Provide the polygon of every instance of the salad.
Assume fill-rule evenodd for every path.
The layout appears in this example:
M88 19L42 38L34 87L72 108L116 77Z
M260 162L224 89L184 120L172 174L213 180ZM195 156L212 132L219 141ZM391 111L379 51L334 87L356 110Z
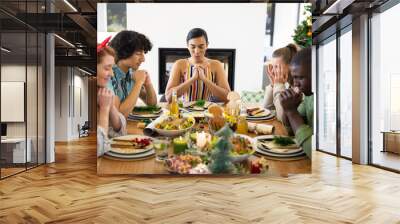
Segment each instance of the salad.
M232 150L234 154L241 155L248 154L252 154L254 151L253 145L249 139L245 137L239 136L235 136L233 137L232 137L231 141L233 145L233 146Z
M156 124L155 127L155 128L159 129L168 130L183 130L192 127L194 124L194 120L192 117L182 118L167 117L166 119L165 119L161 122Z

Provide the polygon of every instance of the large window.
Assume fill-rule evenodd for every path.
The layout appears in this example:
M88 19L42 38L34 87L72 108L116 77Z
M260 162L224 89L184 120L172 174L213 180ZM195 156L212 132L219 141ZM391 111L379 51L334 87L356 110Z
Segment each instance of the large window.
M340 155L345 157L352 158L352 38L351 25L343 30L341 35L339 39L340 47L340 55L339 59L340 65Z
M374 14L371 20L371 87L370 107L371 125L370 135L372 143L371 162L376 165L382 166L400 171L400 102L399 98L400 94L400 70L398 57L399 53L399 44L400 34L396 28L400 19L400 4L397 5L381 13Z
M318 111L318 124L317 128L318 132L317 146L319 150L337 154L336 153L337 145L336 109L337 110L336 104L337 96L336 84L337 80L336 65L336 36L333 36L318 46L318 56L318 75L317 92L318 99L317 103Z

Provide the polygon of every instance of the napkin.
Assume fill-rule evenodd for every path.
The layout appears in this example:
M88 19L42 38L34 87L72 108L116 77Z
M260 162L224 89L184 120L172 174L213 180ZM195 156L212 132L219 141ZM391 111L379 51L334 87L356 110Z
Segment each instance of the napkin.
M150 123L145 127L143 131L144 135L151 136L153 136L158 133L155 130L155 124L161 122L164 118L165 120L165 116L161 116L159 117Z
M274 127L273 125L261 124L249 122L248 125L248 131L251 132L256 132L258 134L268 135L273 133L273 129Z

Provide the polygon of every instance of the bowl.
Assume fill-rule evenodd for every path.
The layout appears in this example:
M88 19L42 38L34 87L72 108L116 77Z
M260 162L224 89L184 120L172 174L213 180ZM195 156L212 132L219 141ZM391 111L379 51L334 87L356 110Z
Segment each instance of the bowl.
M192 125L189 127L185 129L175 130L168 130L155 128L157 124L155 124L154 129L157 133L163 136L172 137L174 137L182 135L189 131L191 129L192 129L195 124L195 119L192 117L187 117L187 119L192 121ZM159 121L160 123L164 121L166 119L168 119L168 117L165 117Z

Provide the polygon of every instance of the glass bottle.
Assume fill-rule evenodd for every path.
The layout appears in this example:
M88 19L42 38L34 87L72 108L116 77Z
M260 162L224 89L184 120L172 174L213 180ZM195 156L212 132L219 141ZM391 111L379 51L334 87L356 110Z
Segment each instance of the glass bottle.
M176 90L173 90L172 94L172 98L171 102L169 106L170 111L170 115L174 117L179 117L179 108L177 100L177 94Z
M236 132L240 134L247 134L248 132L248 123L246 119L246 115L245 114L241 114L238 119L237 125L237 129Z

